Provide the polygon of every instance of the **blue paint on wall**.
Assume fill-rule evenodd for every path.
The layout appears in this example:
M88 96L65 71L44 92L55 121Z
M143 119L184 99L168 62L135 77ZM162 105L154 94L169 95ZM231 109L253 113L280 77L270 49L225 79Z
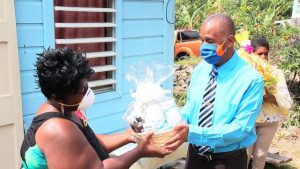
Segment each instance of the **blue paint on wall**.
M161 19L150 19L134 20L130 19L132 20L124 20L123 23L123 38L143 37L159 36L163 35L163 20Z
M149 1L124 1L123 4L123 12L122 10L123 18L126 19L162 19L164 16L164 8L163 10L164 5L164 1L153 1L147 0Z
M115 49L117 54L115 62L117 69L115 76L117 81L116 90L96 95L96 103L86 112L89 119L89 123L96 133L109 133L121 131L128 126L122 118L123 115L131 101L130 92L136 86L132 83L127 81L125 76L131 66L141 63L149 63L154 62L168 64L173 64L173 25L166 22L166 12L169 11L169 19L173 20L174 16L174 1L171 0L167 8L167 0L116 0L115 6L117 11L115 20L117 25L115 33L117 41ZM54 46L54 25L53 0L15 0L18 41L18 45L20 66L22 99L22 107L24 119L24 128L28 128L35 113L38 107L45 99L35 83L34 72L34 63L36 59L36 53L40 53L45 48ZM172 78L163 84L168 89L172 89Z
M129 38L123 39L123 49L122 47L123 53L123 57L133 56L138 55L145 55L153 53L163 52L163 36L156 36L152 37L147 37Z
M20 66L21 71L32 70L34 70L34 66L36 59L36 54L42 51L43 49L43 47L19 47L19 57L20 61L18 62L23 63Z
M38 92L39 90L37 84L35 83L34 70L25 70L27 71L23 70L25 71L21 71L21 92L22 94L25 93Z
M28 24L35 23L43 23L43 17L42 13L43 11L42 2L41 0L33 1L29 0L27 1L15 0L16 19L16 22L19 23L30 23Z
M31 23L33 24L25 23L17 23L17 29L18 43L18 47L39 47L43 46L44 41L43 36L44 35L43 24L37 23Z

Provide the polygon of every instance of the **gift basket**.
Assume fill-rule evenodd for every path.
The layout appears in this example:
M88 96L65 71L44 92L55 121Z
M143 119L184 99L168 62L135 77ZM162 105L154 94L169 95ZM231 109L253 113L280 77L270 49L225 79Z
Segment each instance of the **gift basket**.
M271 65L266 61L262 59L258 56L253 53L253 49L251 45L251 41L249 39L249 35L248 31L243 31L236 35L236 41L240 44L242 48L237 51L240 57L250 64L251 65L260 73L264 80L265 91L273 95L276 91L277 78L276 77L277 72L275 67Z
M135 137L139 139L143 138L145 132L153 131L154 133L150 139L150 143L161 148L174 134L172 130L175 125L181 121L181 118L179 114L178 109L172 96L170 96L171 92L162 88L162 84L167 78L171 77L174 71L173 67L155 64L149 65L139 64L141 68L132 68L126 76L127 80L134 82L136 86L135 90L131 91L132 102L124 115L124 120L128 123L135 133Z

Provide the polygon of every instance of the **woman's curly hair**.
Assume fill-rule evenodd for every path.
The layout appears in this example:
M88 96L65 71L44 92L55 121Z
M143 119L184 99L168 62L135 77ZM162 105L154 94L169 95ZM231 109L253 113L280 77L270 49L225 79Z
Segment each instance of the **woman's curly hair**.
M39 54L35 65L36 67L36 76L38 85L41 89L42 93L50 100L52 93L59 97L63 98L65 95L77 92L79 90L80 80L87 78L87 79L95 72L91 68L87 59L85 53L73 50L68 48L63 48L53 49L47 48L43 52Z

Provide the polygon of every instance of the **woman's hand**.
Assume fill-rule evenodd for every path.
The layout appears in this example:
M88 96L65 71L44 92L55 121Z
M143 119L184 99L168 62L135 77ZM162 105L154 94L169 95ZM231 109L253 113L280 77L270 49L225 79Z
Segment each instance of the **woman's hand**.
M276 100L275 96L271 95L267 90L266 93L263 97L263 100L266 102L272 103L273 104L278 105Z
M134 131L130 128L123 133L126 135L127 141L129 143L134 143L138 141L136 137L136 135Z
M150 139L153 134L153 132L151 132L146 134L145 135L145 136L139 140L137 149L138 148L140 150L142 157L157 157L161 158L165 156L166 155L170 154L172 151L167 150L165 147L157 147L153 145L150 143Z

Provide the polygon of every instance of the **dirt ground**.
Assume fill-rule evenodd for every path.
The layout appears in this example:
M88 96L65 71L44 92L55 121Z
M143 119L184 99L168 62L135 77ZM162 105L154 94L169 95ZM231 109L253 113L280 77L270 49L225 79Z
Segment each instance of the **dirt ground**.
M266 165L265 169L300 169L300 128L294 127L290 127L288 128L280 128L276 134L274 138L271 146L270 149L271 152L279 152L279 154L290 157L292 157L292 161L286 164L279 166L275 166L268 164ZM185 160L184 159L180 159L180 160L160 168L161 169L183 169L184 167Z
M272 144L270 148L270 151L277 151L282 155L288 156L293 158L292 161L280 167L272 167L269 165L265 168L272 169L270 168L283 169L300 169L300 128L294 127L289 127L288 129L284 128L279 129L273 140Z

